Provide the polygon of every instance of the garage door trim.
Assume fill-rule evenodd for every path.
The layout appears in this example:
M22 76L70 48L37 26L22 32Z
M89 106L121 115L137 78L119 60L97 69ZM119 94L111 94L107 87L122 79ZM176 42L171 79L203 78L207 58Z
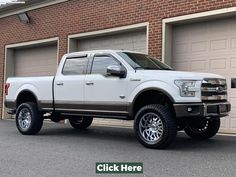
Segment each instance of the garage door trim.
M227 17L235 16L236 14L236 7L229 7L231 8L226 8L215 10L203 12L187 15L180 16L169 18L163 19L162 24L162 34L163 32L162 39L162 61L170 65L171 65L172 51L172 28L173 24L184 24L196 22L203 21L220 18Z

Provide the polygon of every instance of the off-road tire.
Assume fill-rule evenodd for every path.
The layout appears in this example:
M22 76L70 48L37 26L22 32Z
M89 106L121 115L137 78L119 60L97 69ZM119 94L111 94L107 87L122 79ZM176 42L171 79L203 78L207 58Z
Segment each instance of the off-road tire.
M139 142L146 147L149 148L163 149L167 147L172 143L173 143L176 137L177 131L177 126L173 116L168 106L164 106L159 104L150 104L152 105L147 105L143 107L136 113L134 121L134 128L135 134ZM163 128L162 135L160 135L159 139L153 141L149 141L143 137L146 135L139 130L143 129L139 127L143 124L139 122L145 119L142 119L147 115L151 114L149 115L155 115L157 116L159 121L163 123L161 127ZM151 128L147 128L148 131Z
M197 127L196 123L195 125L193 124L187 125L184 130L186 134L190 137L194 139L201 140L203 140L211 138L216 135L219 130L220 126L220 118L216 117L218 118L213 118L208 120L204 120L209 123L207 125L204 130L198 127Z
M72 127L76 129L85 129L91 125L93 121L93 117L78 117L76 118L72 117L74 118L69 118L69 121Z
M34 135L38 133L41 129L43 124L43 120L42 116L38 110L36 103L32 102L25 102L27 103L23 103L19 106L18 107L16 111L16 125L18 130L24 135ZM28 120L30 121L26 121L26 119ZM24 118L25 116L25 119ZM25 124L24 122L25 121Z

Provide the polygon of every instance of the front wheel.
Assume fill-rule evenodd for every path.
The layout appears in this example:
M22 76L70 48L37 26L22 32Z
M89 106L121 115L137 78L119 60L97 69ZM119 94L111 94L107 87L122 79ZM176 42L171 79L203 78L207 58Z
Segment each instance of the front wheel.
M93 120L93 117L77 117L75 118L70 118L69 121L72 127L76 129L85 129L91 125Z
M220 127L220 118L216 117L218 118L214 118L207 120L209 119L204 119L197 122L195 121L186 126L184 130L187 135L194 139L202 140L211 138L211 137L215 136L218 131Z
M177 132L177 126L175 121L171 113L171 112L167 106L165 106L157 104L152 104L154 105L147 105L141 108L137 113L135 117L134 126L135 134L139 142L146 147L150 148L154 148L161 149L165 148L168 146L175 140Z
M17 108L16 115L16 124L17 128L22 134L27 135L34 135L38 133L41 129L43 124L43 119L38 109L36 104L32 102L26 102L28 103L23 103Z

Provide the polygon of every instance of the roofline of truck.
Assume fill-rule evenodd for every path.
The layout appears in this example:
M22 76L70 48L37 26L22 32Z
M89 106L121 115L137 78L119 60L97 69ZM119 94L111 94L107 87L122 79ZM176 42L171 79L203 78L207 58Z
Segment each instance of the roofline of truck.
M145 53L136 51L126 50L112 50L106 49L108 50L90 50L86 51L74 52L68 53L63 56L67 56L66 57L73 55L78 55L86 53L86 54L97 53L111 53L126 52L132 53L147 54Z

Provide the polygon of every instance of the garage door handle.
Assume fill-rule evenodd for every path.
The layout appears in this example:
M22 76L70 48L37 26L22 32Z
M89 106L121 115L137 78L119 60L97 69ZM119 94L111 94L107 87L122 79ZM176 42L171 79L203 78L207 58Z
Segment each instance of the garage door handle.
M63 82L60 82L55 85L62 86L65 84Z
M90 81L85 83L87 84L85 85L94 85L94 83Z

